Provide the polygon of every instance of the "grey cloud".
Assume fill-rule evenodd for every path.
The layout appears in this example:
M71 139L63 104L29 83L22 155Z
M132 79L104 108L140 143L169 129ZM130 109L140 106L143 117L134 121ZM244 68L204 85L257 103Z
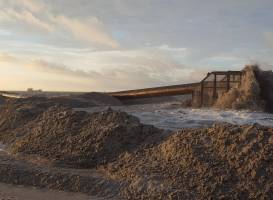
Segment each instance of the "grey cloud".
M12 0L14 1L9 0L7 4L4 4L0 0L1 4L3 4L2 10L0 12L0 23L15 30L21 27L21 31L24 32L25 27L29 26L27 33L29 34L31 30L37 31L35 30L37 29L46 31L44 33L40 32L39 34L43 38L58 36L69 37L72 39L73 37L78 40L97 48L101 46L104 48L115 48L119 47L118 42L113 39L111 35L105 27L105 26L98 18L89 15L84 17L72 16L67 16L62 13L52 13L49 5L47 6L43 1L23 0ZM47 32L51 33L49 36Z
M271 23L273 19L272 11L273 3L271 0L258 0L240 1L234 0L224 1L210 0L205 2L198 0L189 1L183 0L172 0L168 1L156 0L141 0L137 1L131 0L114 0L110 1L92 0L66 1L68 0L46 0L55 7L55 12L65 12L69 15L85 16L93 12L95 16L104 21L107 27L111 27L111 30L121 32L122 36L122 44L129 48L138 48L149 42L153 46L158 46L162 44L166 44L176 48L185 47L192 50L192 58L190 61L196 64L195 61L217 54L227 53L242 48L262 48L260 38L261 32L272 29Z
M267 44L271 47L273 48L273 32L265 32L263 35Z
M272 63L273 44L272 40L273 0L251 0L247 1L229 0L210 0L206 1L194 0L190 1L186 0L114 0L108 1L92 0L0 0L1 9L0 14L1 28L14 34L4 36L0 34L2 50L19 53L41 59L32 64L40 65L35 70L46 74L57 74L79 80L84 80L84 85L89 88L94 79L99 87L111 89L129 87L141 87L188 82L199 80L200 76L208 70L218 70L231 68L236 69L241 69L242 65L251 61ZM108 49L119 49L113 52ZM32 29L40 31L33 33ZM80 51L86 47L86 51ZM64 65L55 63L64 63Z

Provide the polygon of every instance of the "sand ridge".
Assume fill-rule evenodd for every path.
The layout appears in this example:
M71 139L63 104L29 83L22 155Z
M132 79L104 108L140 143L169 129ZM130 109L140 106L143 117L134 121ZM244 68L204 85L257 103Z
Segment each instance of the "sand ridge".
M272 161L273 149L273 128L263 127L259 125L248 125L240 126L228 124L217 124L210 128L190 129L184 129L177 132L168 137L156 145L146 148L124 155L114 162L102 167L113 179L122 180L128 183L122 191L122 196L126 199L204 199L272 199L273 181L273 165Z

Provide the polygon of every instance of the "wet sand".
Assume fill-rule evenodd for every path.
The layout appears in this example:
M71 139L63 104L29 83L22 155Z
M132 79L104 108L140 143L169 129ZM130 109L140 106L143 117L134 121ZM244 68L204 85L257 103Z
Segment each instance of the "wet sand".
M39 189L28 187L9 185L0 183L0 200L50 200L98 200L102 200L100 199L95 197L91 197L86 195L76 193L72 193L56 191L52 191L45 189Z

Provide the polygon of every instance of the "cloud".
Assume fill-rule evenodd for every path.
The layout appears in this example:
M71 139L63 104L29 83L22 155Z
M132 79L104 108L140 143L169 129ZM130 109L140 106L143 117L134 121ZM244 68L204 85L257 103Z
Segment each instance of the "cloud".
M56 63L50 62L44 60L38 59L40 60L34 60L29 63L30 64L25 65L29 70L42 72L43 73L55 74L56 75L63 76L76 77L86 79L90 79L95 77L99 77L100 75L94 71L84 72L86 71L80 70L73 70L69 68L63 64Z
M170 58L162 57L156 54L152 55L149 51L142 50L129 52L124 51L97 53L92 56L99 58L92 63L90 59L84 71L83 68L76 68L72 66L74 62L69 61L66 63L52 61L48 61L45 59L41 59L21 57L16 57L16 55L8 54L0 56L0 63L1 59L9 63L9 67L14 66L22 71L22 76L29 77L29 82L33 84L26 86L29 87L31 86L36 88L36 85L43 89L48 89L50 84L51 89L58 90L97 91L111 91L152 87L199 81L204 74L203 71L198 70L194 70L187 66L177 63ZM44 87L41 87L40 80L44 80ZM108 54L105 58L102 54ZM11 72L14 69L10 68ZM97 65L101 67L96 68ZM87 56L86 53L83 57Z
M9 62L14 63L19 61L17 57L7 54L4 53L0 53L0 63L3 62Z
M149 87L153 87L162 85L181 84L181 83L194 82L201 80L205 74L203 70L195 70L181 64L177 63L170 58L152 52L143 50L137 51L118 51L94 53L96 60L90 61L89 67L85 67L90 70L78 70L72 69L72 67L65 64L50 62L43 60L35 60L30 63L31 70L54 75L70 77L72 84L75 79L80 79L86 83L96 85L96 88L89 86L92 90L119 90L140 88ZM101 66L96 69L96 65Z
M1 8L0 13L0 23L17 31L26 31L28 36L32 33L43 38L57 37L62 38L66 40L71 40L79 41L83 44L99 48L101 47L106 48L118 48L119 46L118 42L114 39L106 28L103 22L97 18L93 16L76 17L72 16L67 16L61 13L53 12L51 8L41 1L27 0L17 0L9 1L5 4L0 1L0 5L4 8ZM39 30L39 36L35 31ZM48 33L53 33L49 35Z
M53 17L54 22L62 26L67 30L71 32L75 37L83 41L86 41L91 43L92 44L97 44L107 46L114 48L120 47L119 46L119 44L104 30L104 26L102 22L100 22L97 18L93 17L89 17L88 19L81 19L81 20L73 18L70 18L63 15L61 15L54 18Z
M11 21L24 23L29 25L35 28L41 29L47 31L47 32L51 32L54 31L54 25L51 24L45 21L43 21L30 12L31 11L24 10L20 12L11 9L7 9L9 10L6 10L6 14L9 18Z
M22 5L29 10L35 13L38 13L44 9L46 9L47 6L42 2L38 0L20 0L20 2L16 1L14 2L20 5L18 6Z
M170 45L164 44L160 46L159 45L159 49L167 51L171 51L178 52L182 51L182 52L187 50L187 48L175 48L168 46Z

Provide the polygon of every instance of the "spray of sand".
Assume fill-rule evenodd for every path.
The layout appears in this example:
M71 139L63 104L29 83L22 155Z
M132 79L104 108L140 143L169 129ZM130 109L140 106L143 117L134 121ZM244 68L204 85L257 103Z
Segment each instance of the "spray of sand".
M236 86L232 88L226 93L217 99L216 103L215 103L214 107L221 109L238 109L259 110L263 110L264 108L264 102L261 97L261 91L260 86L255 74L261 70L255 65L248 66L247 65L243 71L243 74L241 83Z

